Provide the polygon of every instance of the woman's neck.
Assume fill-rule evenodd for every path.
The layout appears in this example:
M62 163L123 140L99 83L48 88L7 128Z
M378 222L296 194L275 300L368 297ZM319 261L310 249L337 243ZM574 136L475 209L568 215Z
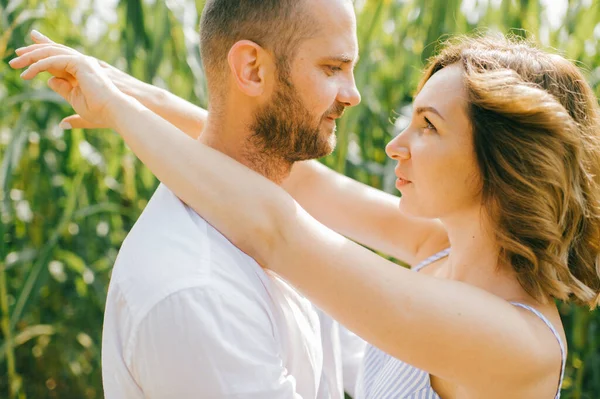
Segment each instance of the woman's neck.
M518 281L516 273L511 265L502 263L499 256L500 250L495 235L495 228L482 208L477 208L442 220L448 233L452 251L445 264L440 269L440 277L463 282L480 288L506 299L515 300L526 295Z

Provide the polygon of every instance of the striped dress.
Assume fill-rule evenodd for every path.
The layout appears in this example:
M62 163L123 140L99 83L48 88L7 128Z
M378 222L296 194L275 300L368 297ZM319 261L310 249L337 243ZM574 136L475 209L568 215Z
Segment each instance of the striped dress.
M357 399L440 399L439 395L432 389L429 373L411 366L389 355L373 346L369 345L366 351L362 366L357 388ZM555 399L559 399L565 369L566 359L565 348L558 332L549 320L537 310L527 305L515 302L510 302L515 306L523 308L538 316L549 328L558 340L561 350L562 362L559 386ZM450 253L451 249L447 249L425 260L412 269L416 272Z

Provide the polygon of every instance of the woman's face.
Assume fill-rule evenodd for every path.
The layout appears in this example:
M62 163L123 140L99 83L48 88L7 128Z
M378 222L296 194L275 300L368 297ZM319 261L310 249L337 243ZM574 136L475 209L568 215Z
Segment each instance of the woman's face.
M397 177L396 186L402 193L400 209L409 214L420 217L439 218L461 214L480 207L481 201L481 180L473 144L472 129L467 113L467 94L464 85L464 70L457 64L453 64L435 73L426 83L414 101L413 117L409 126L388 144L386 151L389 156L398 162L396 173Z

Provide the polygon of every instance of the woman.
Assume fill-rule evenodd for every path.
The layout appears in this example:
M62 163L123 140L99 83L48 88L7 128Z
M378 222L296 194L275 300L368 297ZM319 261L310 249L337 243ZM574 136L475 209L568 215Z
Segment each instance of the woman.
M223 155L177 133L176 129L117 91L101 69L83 57L50 57L34 63L23 76L28 79L46 69L63 80L50 86L66 98L83 118L115 127L141 159L172 190L235 243L264 266L281 275L332 316L374 345L367 350L360 386L361 397L428 398L558 398L566 357L565 336L553 298L596 307L600 297L599 255L600 239L600 160L599 115L595 96L576 67L561 57L544 53L525 43L487 38L459 38L431 61L415 99L415 112L410 125L387 146L387 154L397 162L397 188L403 193L399 210L421 229L414 233L421 237L440 233L438 222L419 223L416 218L440 219L452 248L435 254L409 272L348 240L316 221L279 187ZM326 178L327 172L305 171ZM102 99L105 109L93 108ZM421 248L413 248L412 254L421 254ZM224 197L228 199L227 207L220 206Z

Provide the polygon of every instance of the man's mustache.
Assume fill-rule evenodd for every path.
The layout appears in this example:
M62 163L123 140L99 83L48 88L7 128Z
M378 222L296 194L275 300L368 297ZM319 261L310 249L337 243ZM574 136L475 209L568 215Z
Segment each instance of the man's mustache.
M326 114L326 118L327 117L335 119L341 118L344 114L345 112L346 106L341 103L337 102Z

